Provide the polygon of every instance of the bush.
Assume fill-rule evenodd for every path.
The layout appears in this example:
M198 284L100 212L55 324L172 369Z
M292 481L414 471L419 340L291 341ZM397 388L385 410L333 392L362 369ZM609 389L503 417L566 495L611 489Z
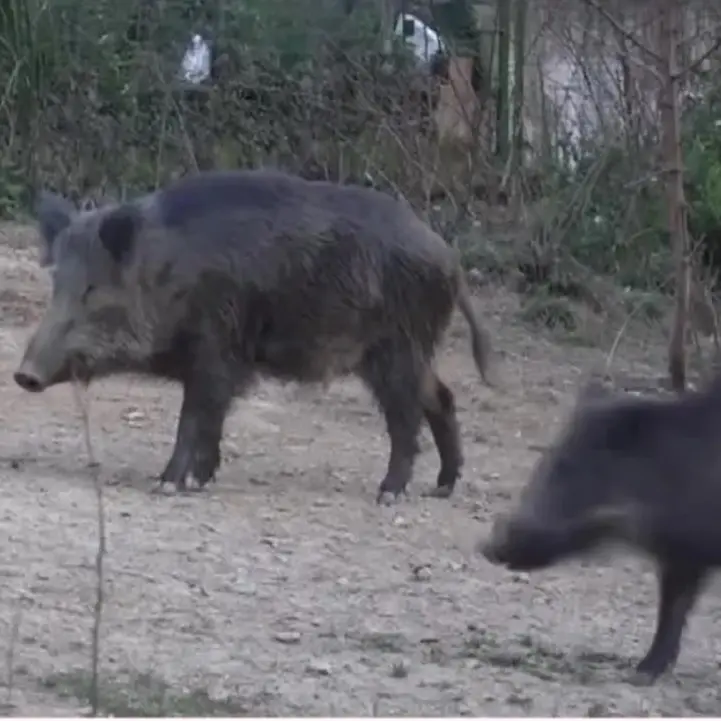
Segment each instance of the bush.
M89 3L78 0L0 0L0 36L9 52L0 54L0 71L6 79L0 126L0 212L11 212L41 184L75 196L98 190L121 196L152 189L178 175L201 168L278 165L307 176L364 182L370 175L377 184L419 198L424 194L422 163L435 161L427 136L432 85L403 52L383 59L378 52L373 13L355 11L350 22L336 0L254 0L241 4L195 3L191 0L163 3L116 4L105 0ZM190 87L177 78L181 59L192 31L210 38L216 50L212 82ZM19 199L17 178L25 179Z
M659 162L658 140L652 132L641 142L632 143L621 135L610 143L608 138L585 138L572 164L559 164L547 170L545 195L551 198L556 211L550 216L555 244L561 250L596 272L613 275L623 286L648 290L667 290L672 272L672 262L667 229L667 207L662 179L658 174ZM686 189L689 212L689 228L693 241L701 241L706 262L721 268L721 100L721 76L713 82L707 77L682 115Z

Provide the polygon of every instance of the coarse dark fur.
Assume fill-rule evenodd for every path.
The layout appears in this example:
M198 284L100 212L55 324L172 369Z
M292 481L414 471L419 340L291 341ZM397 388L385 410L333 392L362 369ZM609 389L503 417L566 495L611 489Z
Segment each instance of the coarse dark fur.
M567 427L554 447L540 460L512 515L497 519L490 538L478 548L490 561L511 569L530 571L551 566L567 558L595 549L604 542L619 542L651 556L658 567L659 603L656 631L650 649L638 665L633 679L637 683L652 683L676 663L686 619L712 570L721 563L721 376L701 392L663 399L615 396L593 385L582 395Z
M26 390L39 391L77 376L86 381L119 372L138 372L179 381L185 390L174 450L160 480L185 489L187 477L203 487L217 473L224 420L234 398L243 395L259 375L303 383L322 382L349 373L358 375L372 392L385 416L391 447L389 465L377 497L400 495L411 478L421 421L427 419L442 462L434 495L451 495L463 463L453 394L432 369L433 355L457 303L470 325L475 363L487 383L489 344L473 311L457 253L402 203L371 189L308 181L276 171L257 171L198 173L130 203L71 213L66 200L44 192L37 208L43 242L41 263L53 267L53 300L27 348L15 380Z

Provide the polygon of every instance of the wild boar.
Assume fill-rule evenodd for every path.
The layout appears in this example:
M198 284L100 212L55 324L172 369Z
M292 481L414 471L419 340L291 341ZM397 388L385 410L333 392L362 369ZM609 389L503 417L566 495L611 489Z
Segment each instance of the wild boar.
M391 446L387 472L379 487L377 501L392 501L407 488L418 449L417 436L424 416L430 426L442 464L432 496L450 497L462 467L462 452L453 394L432 369L434 353L457 303L470 326L474 359L482 378L489 386L489 340L474 311L456 251L419 219L408 206L373 189L309 181L274 170L198 173L130 202L75 212L68 200L44 191L36 207L42 239L41 263L52 267L52 299L27 347L14 379L26 391L38 392L74 378L84 382L125 371L179 381L184 393L174 450L159 480L183 490L191 479L200 488L214 478L220 463L219 445L230 406L262 376L302 383L324 383L343 375L356 374L371 391L384 414Z
M566 428L552 448L539 460L512 514L496 519L490 538L478 545L487 560L514 570L530 571L550 567L570 557L592 551L607 541L621 544L653 557L657 568L659 597L656 631L649 650L637 666L633 679L635 684L650 684L677 663L685 621L712 570L721 563L721 376L701 392L662 399L615 395L593 383L581 394Z

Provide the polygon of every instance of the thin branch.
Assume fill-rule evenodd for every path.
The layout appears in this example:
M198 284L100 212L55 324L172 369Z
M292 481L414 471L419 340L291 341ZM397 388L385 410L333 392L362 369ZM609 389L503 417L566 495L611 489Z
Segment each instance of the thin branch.
M663 57L639 40L635 33L627 30L617 19L595 0L584 0L588 5L596 10L618 33L657 63L663 62Z
M96 459L91 438L89 412L87 398L79 384L74 384L76 399L82 415L86 448L89 460L89 465L95 488L97 509L98 543L95 561L96 585L96 595L92 633L91 654L91 677L90 694L91 712L93 716L98 716L99 706L99 675L100 635L104 602L104 561L106 554L106 523L104 505L103 487L99 472L99 464Z
M672 81L676 81L682 79L689 74L693 73L711 56L721 48L721 35L714 42L711 47L692 63L672 76Z
M10 716L14 708L12 702L12 696L14 688L15 664L15 654L19 637L19 632L23 609L22 606L22 597L17 599L17 604L12 617L11 628L11 635L6 657L7 670L6 691L5 703L3 709Z

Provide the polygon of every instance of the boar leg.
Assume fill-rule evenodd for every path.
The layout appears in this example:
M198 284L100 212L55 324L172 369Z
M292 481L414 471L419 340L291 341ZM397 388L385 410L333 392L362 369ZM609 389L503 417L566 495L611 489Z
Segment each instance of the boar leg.
M202 488L212 479L220 463L220 443L224 421L233 399L232 387L222 381L222 376L205 374L194 378L184 386L184 394L173 453L161 476L161 485L172 484L179 490L184 490L187 486L187 479L191 474L198 487Z
M422 399L424 412L440 457L441 464L436 487L426 495L441 498L451 497L463 463L459 428L457 420L454 397L450 389L429 369L427 376L427 381L424 386Z
M681 563L663 563L658 571L659 583L659 607L655 634L649 651L637 667L632 682L637 685L651 685L668 669L674 665L679 654L681 638L688 614L696 601L706 575L705 569Z
M176 439L172 454L160 478L161 486L168 484L174 485L177 490L184 490L187 485L187 477L195 456L195 416L186 408L186 399L184 398L176 434Z
M376 499L377 503L386 503L396 499L406 488L412 476L414 461L419 449L417 438L423 418L423 410L421 402L421 383L422 373L411 347L402 347L400 341L394 340L380 343L367 351L361 365L360 376L372 391L385 417L388 435L390 439L390 456L386 474L380 485Z

